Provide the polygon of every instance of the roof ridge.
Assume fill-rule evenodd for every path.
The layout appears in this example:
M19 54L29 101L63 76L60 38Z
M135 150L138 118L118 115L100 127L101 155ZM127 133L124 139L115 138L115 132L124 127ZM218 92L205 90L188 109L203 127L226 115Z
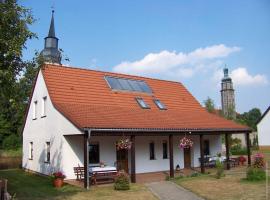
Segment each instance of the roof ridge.
M147 79L160 81L169 82L175 83L183 85L182 82L178 81L168 80L155 78L143 76L129 74L114 72L98 70L86 68L79 67L73 66L63 65L65 64L49 63L45 62L45 64L43 65L48 66L61 67L65 67L67 68L80 70L91 71L103 73L108 73L117 75L117 74L121 75L134 77Z

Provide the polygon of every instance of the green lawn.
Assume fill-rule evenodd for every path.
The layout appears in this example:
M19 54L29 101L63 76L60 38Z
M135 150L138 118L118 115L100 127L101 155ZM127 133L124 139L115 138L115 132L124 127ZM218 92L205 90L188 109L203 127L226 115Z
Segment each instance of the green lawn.
M18 169L11 170L0 170L0 178L8 178L8 189L9 193L16 196L16 199L23 199L21 200L29 199L33 200L42 199L58 200L62 199L75 200L82 200L86 199L93 200L116 200L120 199L135 200L143 200L145 199L150 200L156 200L152 193L146 189L143 185L135 184L131 184L131 190L127 191L115 191L112 186L96 186L87 191L82 188L75 187L67 184L61 188L57 189L52 186L52 182L50 178L46 177L42 177L37 175L31 174Z
M266 200L266 188L270 196L270 186L266 187L266 181L252 182L245 180L246 174L246 167L239 167L237 168L233 168L229 171L225 170L226 176L220 179L216 179L214 175L215 173L215 169L208 170L210 174L197 177L179 178L173 179L174 182L191 191L206 199L211 200L217 200L215 199L224 200L232 200L247 199ZM269 163L268 168L270 168L270 151L263 151L266 161ZM269 178L269 184L270 182L270 176Z

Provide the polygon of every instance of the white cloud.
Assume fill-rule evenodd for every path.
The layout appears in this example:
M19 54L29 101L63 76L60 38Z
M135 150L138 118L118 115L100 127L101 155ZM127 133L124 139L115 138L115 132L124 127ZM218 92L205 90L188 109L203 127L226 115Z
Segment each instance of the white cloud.
M266 76L261 74L251 75L245 67L239 67L231 71L232 72L228 74L232 79L234 85L237 86L251 86L266 85L268 84L268 80ZM221 69L214 71L213 79L217 84L218 87L220 87L220 81L223 77L223 70Z
M116 72L132 74L141 75L154 76L154 77L159 75L166 76L170 78L178 78L180 77L185 78L189 78L193 76L196 72L204 70L210 68L214 65L216 65L217 59L226 57L234 52L240 51L240 47L228 47L223 44L215 45L203 48L199 48L191 52L187 53L180 52L170 51L165 50L158 53L149 53L143 58L139 60L131 62L132 61L125 61L113 67L113 71Z
M248 73L247 69L243 67L240 67L232 71L231 76L232 79L235 85L251 85L255 86L260 85L264 85L268 84L268 80L266 76L261 74L253 75L253 76Z

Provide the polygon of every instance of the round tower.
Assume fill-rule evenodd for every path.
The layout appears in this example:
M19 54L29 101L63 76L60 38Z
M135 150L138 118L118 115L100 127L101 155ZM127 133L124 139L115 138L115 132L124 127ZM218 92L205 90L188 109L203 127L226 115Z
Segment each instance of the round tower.
M232 79L229 77L228 68L224 68L223 73L224 71L224 77L222 78L221 85L221 99L222 111L225 117L233 119L236 117L235 108L235 97L234 92Z

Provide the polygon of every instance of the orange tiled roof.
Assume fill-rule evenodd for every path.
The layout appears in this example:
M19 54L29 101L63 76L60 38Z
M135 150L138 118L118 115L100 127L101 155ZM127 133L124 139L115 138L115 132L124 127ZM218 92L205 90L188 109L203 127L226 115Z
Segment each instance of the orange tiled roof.
M217 116L213 114L208 113L181 83L128 75L68 67L50 64L46 64L42 70L49 93L51 99L55 107L68 119L79 128L88 128L145 129L209 129L218 130L223 129L248 130L248 128ZM116 91L111 90L104 78L106 75L145 81L149 85L154 94L149 94L136 92ZM142 109L135 100L135 97L141 97L152 109ZM167 106L167 110L159 110L152 99L158 99Z

